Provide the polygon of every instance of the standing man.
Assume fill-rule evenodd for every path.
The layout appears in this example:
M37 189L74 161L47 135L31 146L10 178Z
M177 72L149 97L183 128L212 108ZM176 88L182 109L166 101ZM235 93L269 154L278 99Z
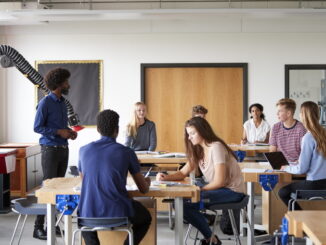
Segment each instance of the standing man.
M134 241L135 245L139 244L147 232L151 223L151 216L148 210L140 203L128 197L128 193L126 189L127 176L129 171L141 193L145 193L149 190L150 182L150 177L145 178L141 173L138 159L133 150L116 142L119 130L119 116L115 111L109 110L103 110L97 117L97 129L101 136L99 140L90 143L80 148L79 157L79 168L82 178L82 186L80 200L78 207L78 212L80 217L100 218L123 217L128 217L132 225ZM81 232L86 245L100 245L96 230L95 232ZM123 244L129 244L128 237Z
M75 140L78 134L68 127L68 121L67 110L65 100L62 96L68 94L70 86L68 80L70 76L70 72L68 70L60 68L56 68L48 72L45 77L45 81L47 88L52 91L48 95L41 99L38 105L34 123L34 131L42 135L39 141L41 146L42 160L43 180L59 177L64 177L67 169L69 152L68 145L68 139ZM33 236L35 238L43 240L47 239L46 233L44 229L44 215L38 215L35 221Z
M306 134L306 130L302 123L295 119L294 120L294 115L296 107L296 104L294 100L287 98L285 98L278 101L276 105L277 107L277 115L280 122L274 124L271 132L271 136L269 141L270 147L270 152L281 151L289 162L294 162L298 161L301 150L301 139Z

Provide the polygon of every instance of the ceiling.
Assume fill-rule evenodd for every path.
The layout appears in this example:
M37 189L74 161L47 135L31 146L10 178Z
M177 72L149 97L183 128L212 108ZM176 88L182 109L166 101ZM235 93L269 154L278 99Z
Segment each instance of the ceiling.
M296 18L297 16L311 18L312 16L326 18L326 0L322 1L266 1L258 0L254 1L200 0L117 0L106 1L104 0L94 1L63 1L54 0L50 1L26 1L16 1L0 2L0 25L32 25L53 22L66 22L114 20L134 20L171 19L206 18L225 15L230 16L240 16L246 18L280 18L280 16L284 16Z

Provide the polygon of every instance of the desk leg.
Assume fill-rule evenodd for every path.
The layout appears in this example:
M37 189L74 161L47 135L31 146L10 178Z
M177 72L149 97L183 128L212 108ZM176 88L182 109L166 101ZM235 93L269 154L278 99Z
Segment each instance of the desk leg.
M183 206L183 198L181 197L176 197L175 200L175 240L174 244L183 244Z
M253 182L247 182L247 193L249 196L249 200L247 208L248 214L248 218L249 222L247 224L247 244L254 244L252 240L252 237L253 235L250 228L249 229L249 224L250 222L250 224L254 229L254 201L255 197L254 184Z
M47 206L47 245L55 245L56 236L55 233L55 206L51 204L48 203Z
M65 245L71 245L72 241L72 216L70 215L64 215L64 225L65 235L64 233L65 239Z

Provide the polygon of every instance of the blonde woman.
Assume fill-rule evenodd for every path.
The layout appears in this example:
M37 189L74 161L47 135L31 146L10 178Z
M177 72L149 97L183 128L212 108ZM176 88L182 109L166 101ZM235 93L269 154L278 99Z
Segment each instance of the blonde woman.
M147 112L146 105L142 102L136 102L135 105L134 110L131 121L127 126L126 135L125 146L129 147L136 151L155 151L157 143L156 130L155 123L151 121L146 118Z
M326 129L321 126L319 122L319 109L317 104L311 101L307 101L301 105L300 116L302 122L304 126L308 131L302 139L301 146L301 151L297 165L287 166L282 166L281 169L293 174L306 174L306 180L292 183L279 190L279 196L287 206L290 199L291 194L297 190L315 190L326 189ZM296 208L299 209L298 205Z

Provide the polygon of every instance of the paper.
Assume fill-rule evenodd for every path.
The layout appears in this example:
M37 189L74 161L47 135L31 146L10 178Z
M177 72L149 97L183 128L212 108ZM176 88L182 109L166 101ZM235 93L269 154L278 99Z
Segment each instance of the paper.
M259 165L264 166L270 166L270 163L268 162L259 162Z
M15 171L16 161L16 155L7 155L9 156L5 156L6 168L6 172L9 173L13 172Z
M161 187L168 186L190 186L190 184L186 184L178 182L172 181L152 181L151 184L153 186L163 186Z
M257 168L243 168L242 171L244 173L262 173L267 171L267 169Z
M160 152L150 151L135 151L136 154L145 154L154 155L158 155L159 153Z
M138 189L137 185L135 184L131 185L126 185L127 192L128 191L137 191ZM150 190L159 190L161 189L157 186L153 186L151 185L149 189Z
M186 154L184 153L172 152L174 153L169 153L156 155L153 157L158 158L168 158L172 157L181 158L185 158L186 156Z

